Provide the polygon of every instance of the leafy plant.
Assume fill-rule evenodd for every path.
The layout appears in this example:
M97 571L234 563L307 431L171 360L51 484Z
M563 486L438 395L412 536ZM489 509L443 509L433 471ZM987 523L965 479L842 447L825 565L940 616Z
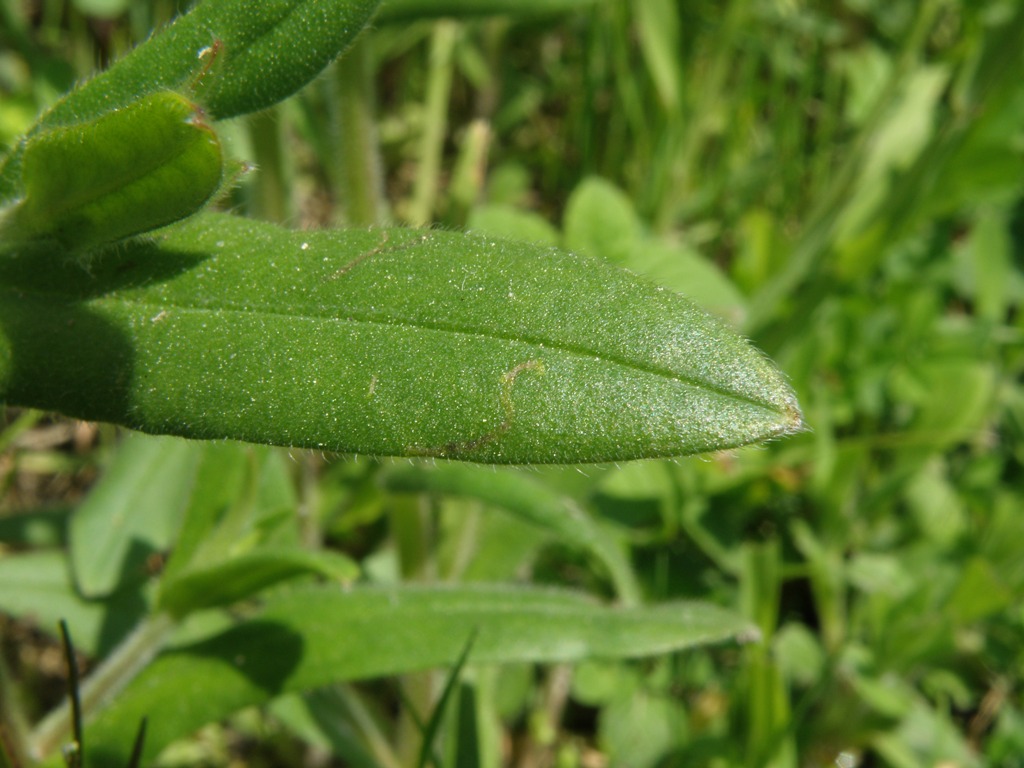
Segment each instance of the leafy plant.
M727 448L795 432L802 423L794 395L779 372L744 340L684 298L601 261L519 241L433 230L382 228L303 232L202 210L245 169L226 159L220 121L270 106L305 84L353 41L377 9L370 0L283 0L274 3L200 2L106 71L68 92L7 152L0 167L0 331L0 398L9 405L30 406L157 433L385 455L442 457L494 463L573 463L678 455ZM404 673L455 661L471 636L475 664L645 656L703 643L754 636L747 620L705 603L638 606L640 595L613 539L554 500L523 498L520 513L568 538L606 563L627 606L609 607L568 592L487 587L298 587L267 593L256 611L225 625L224 609L300 576L351 585L360 568L341 554L299 546L289 522L295 506L278 454L235 446L193 444L130 437L71 521L71 567L79 599L35 605L31 581L56 577L61 564L45 555L13 558L2 577L18 582L4 608L17 612L19 600L74 621L91 651L110 654L81 689L82 704L93 714L85 744L88 764L125 764L132 741L124 735L150 712L145 754L243 707L332 683ZM29 752L45 757L69 737L67 713L59 710L37 727ZM124 600L138 626L86 629ZM145 576L152 556L174 549L155 585ZM394 4L381 20L404 18L416 8Z
M770 0L553 0L530 2L385 0L345 56L290 98L302 75L246 115L226 120L232 47L260 44L188 22L206 3L180 18L188 56L146 59L183 3L70 0L23 8L0 1L0 141L6 148L3 334L20 329L18 384L66 410L168 430L250 439L415 454L397 461L234 443L147 436L10 408L0 438L0 706L2 749L22 766L72 740L69 713L51 710L67 688L46 678L50 630L65 616L86 659L95 661L82 690L86 760L125 766L141 715L149 714L146 760L160 764L587 766L1017 765L1024 750L1024 588L1021 226L1024 194L1024 7L1007 0L777 3ZM692 459L549 466L571 446L582 458L671 454L683 436L674 379L701 371L650 357L685 307L670 291L680 291L767 350L786 372L812 428L762 446ZM65 91L84 136L110 125L166 122L179 153L151 157L154 174L192 157L206 182L147 209L114 173L113 193L63 207L51 177L36 175L46 206L18 214L33 162L54 163L64 123L33 127ZM783 385L766 411L725 391L734 436L746 420L791 414ZM157 229L89 228L76 213L134 208ZM72 95L98 59L115 62L90 97ZM178 68L150 89L130 85L173 59ZM529 468L450 462L424 453L534 465ZM407 396L417 418L387 423ZM436 324L443 315L483 334ZM177 342L203 338L203 355ZM562 277L530 270L550 262Z

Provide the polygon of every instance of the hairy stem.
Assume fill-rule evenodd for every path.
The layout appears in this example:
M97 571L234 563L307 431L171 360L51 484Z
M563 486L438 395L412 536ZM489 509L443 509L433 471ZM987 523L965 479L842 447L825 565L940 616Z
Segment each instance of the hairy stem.
M386 223L389 217L385 196L376 121L376 96L372 74L372 38L363 35L347 55L337 62L331 108L335 137L339 151L335 182L348 226L367 226Z
M425 125L420 147L420 160L415 183L413 199L407 215L408 222L414 226L424 226L432 220L436 202L442 153L447 124L448 105L452 79L453 59L458 33L458 24L452 21L443 21L438 23L433 33L430 55Z

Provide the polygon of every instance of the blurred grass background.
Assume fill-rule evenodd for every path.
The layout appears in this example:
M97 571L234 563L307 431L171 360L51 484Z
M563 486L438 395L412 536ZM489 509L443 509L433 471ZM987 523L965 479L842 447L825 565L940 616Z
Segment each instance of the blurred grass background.
M588 664L574 670L510 670L478 687L478 707L494 716L502 756L520 766L1024 766L1024 119L1024 5L1012 0L595 0L562 15L379 22L349 55L295 99L227 127L231 151L255 169L240 176L226 204L241 212L302 227L390 221L472 229L560 244L620 263L691 296L748 335L789 374L806 413L808 432L770 446L703 458L608 467L500 471L568 495L624 538L647 601L690 595L743 609L765 633L762 646L702 651L638 664ZM104 0L0 0L0 147L9 145L62 90L145 37L187 3ZM429 548L417 552L419 576L455 580L527 578L608 593L608 577L594 564L465 494L431 494ZM113 439L36 414L8 414L1 474L7 509L73 501ZM376 563L385 561L397 530L386 522L416 502L375 482L376 463L312 460L301 482L315 486L316 509L328 542ZM181 753L180 764L225 764L237 732L276 733L272 716L257 727L244 720ZM235 755L236 765L302 764L279 742L275 752Z

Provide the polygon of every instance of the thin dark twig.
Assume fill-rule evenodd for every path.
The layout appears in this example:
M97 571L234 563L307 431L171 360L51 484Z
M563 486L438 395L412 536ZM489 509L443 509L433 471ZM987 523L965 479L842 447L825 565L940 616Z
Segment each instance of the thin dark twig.
M141 763L147 725L147 718L143 717L140 722L139 728L137 732L130 759L128 764L128 768L138 768Z
M69 675L68 690L72 715L73 742L65 750L65 760L70 768L81 768L84 747L81 708L79 693L79 671L72 641L66 620L60 619L60 628Z
M455 689L477 637L479 629L474 628L468 638L459 657L449 673L444 690L425 729L418 763L419 768L426 768L429 762L436 766L442 765L434 751L434 743L445 711Z

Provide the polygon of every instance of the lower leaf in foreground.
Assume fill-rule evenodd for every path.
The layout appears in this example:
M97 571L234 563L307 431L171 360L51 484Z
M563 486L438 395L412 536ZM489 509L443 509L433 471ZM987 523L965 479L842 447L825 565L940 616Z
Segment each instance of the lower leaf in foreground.
M362 588L346 593L335 588L311 587L272 596L259 614L207 640L163 652L87 728L89 757L93 765L121 765L140 717L148 717L147 758L152 758L163 746L245 706L263 703L281 694L340 682L400 674L455 663L470 636L476 635L469 663L567 662L595 658L632 658L665 653L714 642L756 639L757 631L745 619L715 606L699 603L672 603L636 608L607 607L576 593L552 590L480 586L452 588L426 587Z
M792 390L768 359L690 301L611 265L554 249L449 232L398 229L296 232L223 214L195 216L152 240L129 243L91 265L89 273L62 254L19 253L0 264L0 397L7 403L57 410L82 418L114 422L149 432L307 447L380 455L423 455L499 463L585 462L682 455L736 446L794 432L802 422Z

